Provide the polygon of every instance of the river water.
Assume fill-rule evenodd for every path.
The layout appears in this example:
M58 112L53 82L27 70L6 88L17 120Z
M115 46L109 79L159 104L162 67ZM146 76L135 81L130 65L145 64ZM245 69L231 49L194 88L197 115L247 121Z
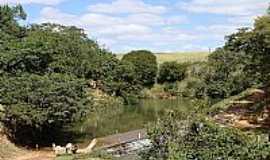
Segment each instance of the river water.
M166 113L166 110L179 110L185 112L189 112L191 109L193 104L190 99L179 98L175 99L166 100L156 99L151 99L141 100L137 105L127 106L123 105L115 106L111 109L110 109L105 113L90 113L87 119L73 127L73 131L76 133L77 137L76 139L77 143L86 143L93 138L106 136L114 134L121 133L144 128L150 123L155 121Z

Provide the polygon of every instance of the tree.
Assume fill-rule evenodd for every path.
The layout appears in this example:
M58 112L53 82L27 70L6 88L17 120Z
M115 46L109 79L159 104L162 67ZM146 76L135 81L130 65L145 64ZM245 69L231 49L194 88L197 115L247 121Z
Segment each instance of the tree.
M11 7L7 5L2 5L4 6L0 6L0 32L1 36L0 39L2 42L0 43L3 43L3 38L7 38L9 36L9 38L19 38L25 35L25 28L21 27L18 22L18 20L25 20L26 18L26 14L23 9L21 5L18 5Z
M104 89L107 93L111 93L113 95L122 97L124 100L125 104L131 104L135 103L138 97L139 91L143 88L140 84L136 79L137 74L135 70L135 66L131 63L126 61L120 61L110 73L110 75L105 79L104 86L103 91Z
M164 62L164 63L160 65L158 77L158 82L161 83L167 82L170 83L183 80L185 78L185 74L187 66L186 64L182 64L175 62Z
M87 94L85 85L88 79L94 78L101 79L108 75L118 60L109 52L99 47L97 43L89 39L86 35L83 30L72 26L64 26L56 24L50 24L32 25L27 28L20 26L18 22L19 18L23 18L24 12L20 6L16 7L0 6L0 12L2 23L0 25L0 33L8 36L1 37L3 42L0 46L0 102L4 107L4 114L1 119L10 137L14 140L24 143L36 143L43 140L49 140L65 126L83 117L91 108L91 98ZM20 34L23 30L27 34Z
M2 117L2 121L10 138L18 142L33 144L42 142L51 138L64 126L77 120L87 113L91 104L86 92L86 81L82 79L79 79L73 76L53 73L54 74L47 74L42 76L31 74L24 74L18 77L18 76L3 75L0 79L0 103L5 106L4 117Z
M140 84L147 87L151 87L155 82L156 77L158 68L157 67L157 63L156 56L152 53L149 51L143 50L139 50L137 51L133 51L123 56L122 61L126 61L131 63L135 66L136 76L136 80L139 81Z
M231 96L237 94L251 86L258 85L268 85L270 76L270 54L269 56L270 48L270 16L266 15L256 19L255 23L253 28L245 28L239 29L239 31L233 34L226 37L226 42L224 47L217 49L214 53L209 56L208 66L209 66L208 70L205 72L204 79L206 85L206 89L207 95L213 98L222 98Z
M248 76L248 74L245 70L245 63L247 62L247 58L246 58L244 53L240 52L229 51L224 49L217 49L213 54L209 56L209 63L208 67L204 72L203 78L205 85L206 93L209 97L216 98L223 98L231 96L237 94L241 92L256 82L254 82L252 77Z

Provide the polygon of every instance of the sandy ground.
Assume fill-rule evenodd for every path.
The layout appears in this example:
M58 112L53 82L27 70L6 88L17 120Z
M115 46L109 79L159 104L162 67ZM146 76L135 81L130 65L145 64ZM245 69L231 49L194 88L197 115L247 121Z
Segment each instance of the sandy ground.
M29 151L31 152L27 152L26 154L16 156L14 160L54 160L55 158L55 156L53 152L43 151Z

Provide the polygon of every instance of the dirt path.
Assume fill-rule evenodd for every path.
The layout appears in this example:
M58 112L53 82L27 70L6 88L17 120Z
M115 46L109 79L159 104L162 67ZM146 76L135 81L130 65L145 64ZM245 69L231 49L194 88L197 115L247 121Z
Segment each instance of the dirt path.
M31 151L27 153L16 157L14 160L54 160L55 158L55 154L54 156L53 152L45 151Z

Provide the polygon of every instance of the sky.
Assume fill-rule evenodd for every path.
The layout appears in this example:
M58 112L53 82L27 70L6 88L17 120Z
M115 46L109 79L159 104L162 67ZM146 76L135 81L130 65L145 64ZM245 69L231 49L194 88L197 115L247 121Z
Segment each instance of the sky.
M255 18L264 14L269 4L269 0L0 0L0 4L14 4L18 3L22 4L28 16L26 24L49 22L67 25L74 25L80 28L83 28L90 38L96 40L99 44L115 53L124 53L132 50L145 49L155 52L173 52L196 51L208 51L210 47L212 50L224 44L224 37L234 32L243 27L252 27Z

